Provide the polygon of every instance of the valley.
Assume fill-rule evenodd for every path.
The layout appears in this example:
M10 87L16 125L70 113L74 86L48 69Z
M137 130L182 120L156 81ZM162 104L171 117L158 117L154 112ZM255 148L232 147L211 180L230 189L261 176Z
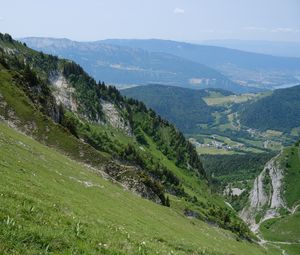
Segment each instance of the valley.
M190 90L177 88L159 85L149 85L123 90L121 91L124 95L136 98L142 101L148 106L159 112L162 116L170 120L180 129L184 132L186 136L197 148L198 154L224 154L245 153L249 152L260 153L268 151L280 151L283 146L291 143L299 137L297 132L299 123L293 123L290 129L286 132L282 129L277 130L256 128L241 123L245 114L243 109L250 103L254 105L262 100L272 97L272 92L267 92L255 94L246 94L236 95L227 91L210 89L202 90L196 93ZM297 109L292 110L286 109L286 111L297 114ZM289 117L292 119L298 120L298 117Z
M106 86L103 82L96 82L76 63L32 50L9 36L1 34L0 80L1 147L1 210L1 253L8 254L58 253L68 253L72 252L94 254L100 253L109 254L151 254L159 249L161 253L188 254L192 252L198 254L220 254L237 253L241 249L254 254L262 253L263 249L251 241L255 237L233 209L226 204L220 196L212 191L201 162L195 149L173 125L163 119L139 101L125 98L113 87ZM188 243L174 244L174 236L170 240L170 234L179 230L167 228L164 237L160 238L157 231L167 224L169 219L178 229L186 228L185 224L191 224L188 235L182 232L181 241L187 237ZM133 236L134 244L130 245L128 241L119 242L125 236L129 240ZM215 241L207 243L211 236L220 240L219 248ZM160 242L172 242L175 250L168 244L162 249ZM166 215L173 214L174 218L164 219L163 210ZM228 239L228 251L225 251L223 243ZM115 235L113 229L120 230L119 234ZM150 216L156 223L148 221ZM137 212L128 209L133 207ZM157 207L158 213L153 215ZM159 217L163 222L157 221ZM190 233L194 238L190 239Z
M53 45L46 50L50 54L66 55L65 49L79 50L78 54L97 52L100 57L107 56L108 63L113 55L118 56L116 62L132 60L144 53L144 58L137 61L149 70L140 77L136 75L135 63L123 73L124 77L137 79L141 85L120 90L90 76L93 71L87 66L89 74L79 65L73 61L30 49L24 42L15 41L9 34L0 34L0 169L1 177L0 201L0 253L7 254L204 254L212 255L247 254L297 255L299 250L300 161L299 142L299 86L272 91L254 90L241 86L214 70L178 56L151 53L144 50L127 48L126 55L122 46L110 46L103 42L82 44L68 40L29 38L26 43L36 42ZM207 83L204 89L196 89L183 82L197 70L201 76L208 74L219 79L213 83ZM176 75L167 81L165 72L154 76L167 84L149 84L154 66ZM103 79L115 83L119 78L115 73L103 71L106 67L101 72ZM186 73L176 73L181 67L186 66ZM93 60L81 56L79 62L84 58L90 66ZM120 65L108 68L121 69ZM179 84L170 84L175 79ZM134 71L131 78L128 72Z
M233 207L258 236L262 244L270 244L282 249L282 254L298 254L299 244L298 224L295 219L297 214L298 204L289 204L289 194L300 194L296 191L289 192L290 187L297 187L290 178L290 172L291 163L287 162L291 156L293 159L293 165L298 173L300 168L299 159L299 143L291 147L299 138L298 130L297 103L293 104L293 97L297 102L299 86L272 92L254 94L231 95L222 91L206 90L198 94L198 100L202 99L207 104L201 107L202 113L206 112L210 113L212 118L205 123L197 124L187 129L182 129L189 140L196 148L200 155L207 173L210 177L210 181L218 193L223 195L228 203ZM125 95L129 95L139 99L171 120L177 121L175 117L177 112L167 112L168 105L159 103L167 95L161 90L157 95L156 100L152 99L149 90L157 91L157 87L149 85L145 94L144 87L138 87L122 91ZM248 127L244 125L245 112L249 109L248 105L258 112L251 112L253 116L263 115L268 124L274 117L282 126L275 124L271 127L279 127L273 129ZM264 107L269 108L268 104L274 109L274 113L268 111L269 115L264 115ZM284 229L281 238L274 238L281 227ZM293 237L297 236L298 240L289 238L288 229L290 229ZM280 120L287 115L279 113L287 112L289 121ZM188 101L193 105L197 105L190 96ZM288 108L281 100L290 104L294 108ZM286 228L290 221L297 225ZM294 181L298 181L300 177L293 175ZM292 120L296 122L289 125ZM176 105L176 101L171 103ZM187 112L192 111L187 108ZM253 121L250 125L255 125ZM299 199L299 195L295 196Z

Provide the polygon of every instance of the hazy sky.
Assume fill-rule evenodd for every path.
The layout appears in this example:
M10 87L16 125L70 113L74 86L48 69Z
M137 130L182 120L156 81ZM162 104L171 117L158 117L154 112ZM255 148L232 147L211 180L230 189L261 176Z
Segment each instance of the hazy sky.
M236 39L300 41L300 0L17 0L0 0L0 31L9 33L15 37L37 36L64 37L77 40L95 40L109 38L158 38L188 41L198 41L212 39Z

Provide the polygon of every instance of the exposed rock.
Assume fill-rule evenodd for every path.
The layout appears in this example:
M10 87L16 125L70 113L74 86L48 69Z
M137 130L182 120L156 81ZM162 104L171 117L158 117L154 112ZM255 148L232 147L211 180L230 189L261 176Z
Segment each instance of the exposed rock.
M110 125L117 129L119 129L125 132L126 134L131 135L132 135L131 127L130 126L127 120L126 120L122 117L120 113L112 103L102 100L101 103L103 111L105 115L106 119Z
M200 214L199 213L186 208L185 210L184 208L184 214L186 217L195 218L199 219L200 218Z
M127 190L129 190L144 198L154 201L156 203L162 203L161 199L159 198L159 194L158 194L150 187L144 184L142 177L137 173L141 172L141 170L134 166L130 165L123 165L118 163L112 162L111 162L104 166L104 170L112 179L116 181Z
M56 74L51 76L49 80L53 86L53 96L55 97L57 105L61 104L65 106L67 109L73 111L73 112L77 112L78 105L74 96L75 89L69 84L65 77L61 74Z
M14 55L18 52L17 49L13 49L8 47L5 47L3 48L5 53L10 55Z
M237 188L235 187L231 187L229 184L225 189L223 193L224 195L228 195L239 196L246 190L244 189Z
M250 205L245 207L240 214L240 216L245 222L249 224L252 231L257 232L260 225L263 221L279 216L279 208L287 208L281 196L281 189L283 176L283 172L279 165L277 161L279 155L269 161L265 166L263 170L255 180L253 187L250 193L249 200ZM271 182L271 189L268 193L265 186L264 188L264 182L265 178L270 178ZM259 222L256 222L256 218L259 214L261 216Z

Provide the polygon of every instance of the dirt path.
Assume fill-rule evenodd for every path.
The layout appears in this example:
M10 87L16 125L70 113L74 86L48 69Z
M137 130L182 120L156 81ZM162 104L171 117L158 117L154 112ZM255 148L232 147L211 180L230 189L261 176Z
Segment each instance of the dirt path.
M290 210L291 214L291 215L295 214L295 213L298 209L300 206L300 204L299 204L295 206Z

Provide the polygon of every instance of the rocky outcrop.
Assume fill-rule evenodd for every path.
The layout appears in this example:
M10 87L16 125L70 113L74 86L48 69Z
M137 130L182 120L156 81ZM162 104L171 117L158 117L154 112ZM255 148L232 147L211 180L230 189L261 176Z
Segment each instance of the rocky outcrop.
M269 161L265 166L263 170L255 180L251 191L249 197L249 205L247 206L241 211L240 216L245 222L249 224L252 231L257 232L260 224L264 221L271 218L278 217L280 208L286 208L286 207L281 195L282 190L283 171L280 167L277 158L278 160L279 155ZM270 180L270 184L269 182L265 180Z
M53 93L52 93L56 100L57 105L61 104L63 105L69 110L73 112L77 112L78 105L74 96L75 89L69 84L65 77L61 74L55 74L50 77L50 81L53 87Z
M125 165L118 163L114 162L110 162L104 166L104 170L112 179L112 180L117 182L127 190L129 190L142 197L153 201L160 204L164 204L164 197L162 192L152 179L143 174L139 168L132 165Z
M127 120L121 116L120 112L116 109L115 105L107 101L101 100L102 109L105 115L106 120L111 126L124 132L128 135L132 135L132 131L130 126Z

